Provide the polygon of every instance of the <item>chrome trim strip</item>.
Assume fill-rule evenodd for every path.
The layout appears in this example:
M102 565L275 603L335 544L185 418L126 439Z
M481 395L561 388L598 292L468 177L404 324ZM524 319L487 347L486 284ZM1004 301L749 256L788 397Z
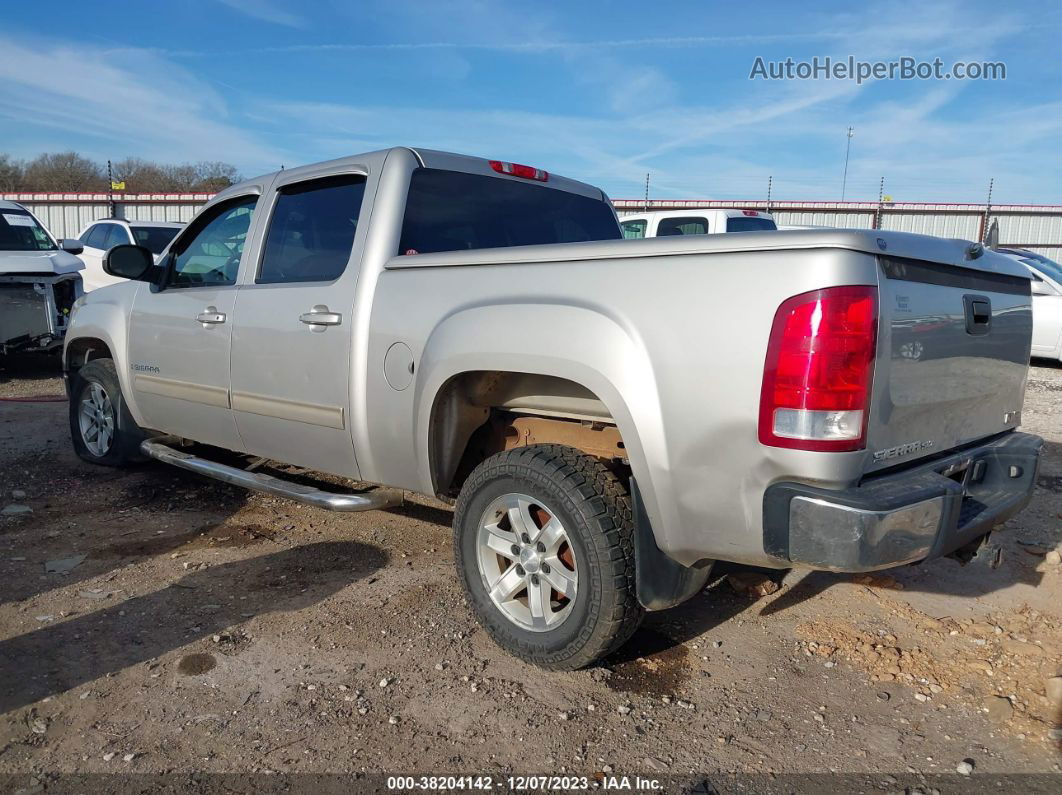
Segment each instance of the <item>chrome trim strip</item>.
M176 437L164 436L146 440L141 444L140 449L143 454L156 460L224 482L252 490L284 497L300 503L333 511L350 512L373 510L400 505L403 501L403 493L399 491L380 489L363 494L342 494L327 492L314 487L287 481L270 475L239 469L205 459L168 446L180 442Z
M291 400L244 392L231 392L231 406L233 410L253 414L343 430L345 426L345 412L343 407L323 405Z
M134 389L140 392L223 408L230 408L229 393L227 388L163 378L155 376L136 374L133 379Z

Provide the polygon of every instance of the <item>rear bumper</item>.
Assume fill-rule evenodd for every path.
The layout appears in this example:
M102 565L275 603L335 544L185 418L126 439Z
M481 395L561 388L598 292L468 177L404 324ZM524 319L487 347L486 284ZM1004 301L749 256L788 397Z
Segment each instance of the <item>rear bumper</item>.
M864 571L885 568L948 554L981 536L1023 509L1032 496L1043 442L1038 436L1013 432L931 462L868 478L858 486L834 491L795 483L778 482L767 489L764 499L764 548L768 554L801 566L839 571Z

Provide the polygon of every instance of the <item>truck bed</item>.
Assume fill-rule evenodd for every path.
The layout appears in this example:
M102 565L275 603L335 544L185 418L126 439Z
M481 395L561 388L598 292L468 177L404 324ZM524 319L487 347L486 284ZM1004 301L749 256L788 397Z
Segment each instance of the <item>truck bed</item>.
M706 534L716 557L762 565L780 565L763 551L762 496L771 483L794 479L829 489L849 488L869 473L943 453L958 445L1016 428L1023 394L1031 319L1027 283L1016 263L987 251L973 258L970 242L872 230L801 230L724 236L697 236L493 249L393 257L378 280L371 325L410 343L425 392L440 387L462 352L466 369L504 368L507 357L536 357L542 372L586 386L603 402L631 452L631 466L646 495L646 509L669 554L687 566L704 557ZM790 296L834 285L872 285L878 287L881 319L866 450L842 453L812 453L768 447L756 443L757 415L767 340L776 308ZM430 473L412 468L392 440L369 427L358 458L376 480L431 491ZM387 394L371 387L384 375L370 372L366 414L389 433L417 408L413 393ZM981 294L991 302L993 334L966 335L963 295ZM940 285L889 277L885 257L943 270L951 281ZM912 360L899 353L914 338L931 352ZM477 350L447 352L464 333L479 342ZM874 458L876 453L910 443L901 455ZM369 362L385 356L370 343ZM725 533L702 524L707 514ZM948 316L940 325L927 321L938 313ZM419 425L406 441L416 448ZM906 295L908 313L896 302Z

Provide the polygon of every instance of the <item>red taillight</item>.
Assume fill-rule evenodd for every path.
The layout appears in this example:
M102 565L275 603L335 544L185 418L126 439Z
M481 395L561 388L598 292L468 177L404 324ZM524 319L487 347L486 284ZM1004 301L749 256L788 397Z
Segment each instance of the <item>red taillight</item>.
M743 210L742 212L744 216L754 217L758 217L759 213L756 211L747 210Z
M544 182L548 181L549 175L546 171L525 165L494 160L490 160L489 163L492 169L496 172L512 176Z
M765 363L759 418L759 441L770 446L817 451L850 451L864 448L877 332L877 290L871 286L846 286L818 290L787 299L776 312Z

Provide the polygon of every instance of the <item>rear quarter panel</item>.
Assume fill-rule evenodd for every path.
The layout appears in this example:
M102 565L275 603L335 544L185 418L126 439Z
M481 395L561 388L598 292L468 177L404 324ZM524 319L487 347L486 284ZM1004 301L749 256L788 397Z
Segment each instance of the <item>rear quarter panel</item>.
M470 370L494 369L559 375L591 388L609 408L623 436L660 547L686 565L707 557L778 566L762 549L762 494L768 484L785 477L841 487L859 478L864 453L821 454L762 447L757 440L758 404L766 346L776 307L791 295L837 284L878 284L875 260L867 254L826 248L801 250L694 253L658 257L618 256L595 260L391 269L381 273L372 310L366 393L373 480L431 493L427 423L438 388L454 375ZM397 341L412 349L416 370L414 382L401 392L390 388L383 376L384 353ZM666 241L629 241L640 246L666 245Z

